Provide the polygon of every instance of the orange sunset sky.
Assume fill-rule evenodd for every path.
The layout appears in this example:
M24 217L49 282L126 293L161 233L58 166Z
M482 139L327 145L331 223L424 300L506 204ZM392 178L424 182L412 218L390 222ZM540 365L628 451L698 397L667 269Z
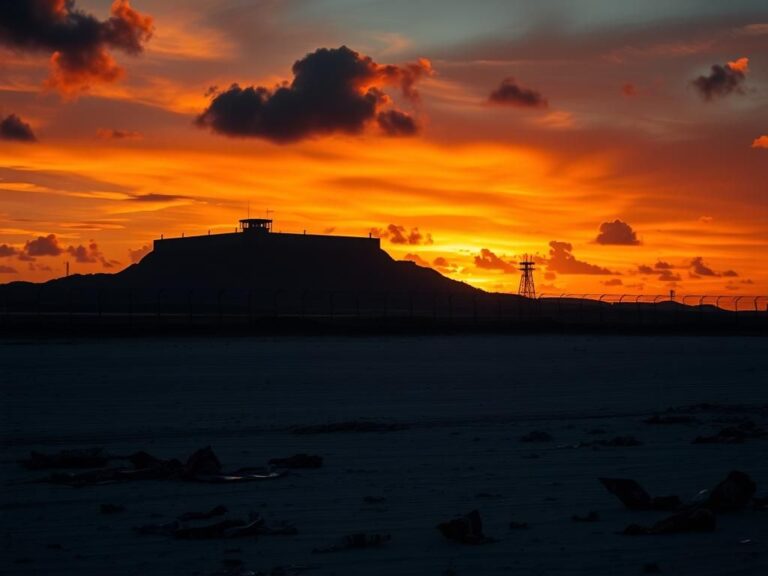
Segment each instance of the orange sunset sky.
M613 0L570 1L238 0L0 0L0 283L22 280L43 281L63 275L66 261L76 273L116 272L141 258L155 238L232 231L240 218L270 214L276 231L345 235L378 234L386 251L487 290L517 291L519 256L532 253L538 261L537 289L546 293L593 293L766 294L768 287L768 5L763 1L617 2Z

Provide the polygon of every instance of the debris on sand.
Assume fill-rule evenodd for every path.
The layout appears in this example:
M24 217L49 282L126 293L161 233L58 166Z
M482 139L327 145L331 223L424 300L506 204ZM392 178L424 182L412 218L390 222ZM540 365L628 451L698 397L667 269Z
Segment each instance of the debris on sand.
M756 490L756 484L748 474L737 470L734 470L712 490L706 503L707 507L715 512L729 512L741 510L747 507L752 500Z
M698 421L694 417L687 415L681 415L671 414L663 415L656 414L642 421L647 424L658 425L667 425L694 424Z
M53 454L48 454L32 451L28 459L19 460L20 464L27 469L32 470L78 468L97 468L106 466L110 458L104 454L101 448L89 448L87 449L81 449L63 450Z
M283 474L263 468L242 468L232 472L222 472L222 465L210 446L195 451L187 460L185 465L176 459L163 460L145 452L137 452L124 459L133 464L133 468L124 467L102 468L77 473L73 472L54 473L38 481L75 487L82 487L141 480L181 480L214 483L246 482L279 478Z
M312 469L321 468L323 464L323 458L320 456L301 453L285 458L274 458L269 461L269 464L278 468L295 469Z
M662 573L660 566L656 562L652 563L647 563L643 565L643 573L648 574L657 574Z
M615 478L599 478L599 480L607 490L613 494L623 503L625 507L631 510L648 510L671 511L678 509L682 504L678 496L651 497L636 481L631 479Z
M292 433L301 435L306 434L341 433L374 432L387 432L398 431L408 429L408 425L400 423L391 423L378 421L360 420L352 420L333 423L301 426L294 426L289 429Z
M209 510L202 512L187 512L177 517L178 520L183 522L199 520L206 520L226 514L228 510L225 506L219 505Z
M520 437L520 441L525 442L531 443L536 442L550 442L554 439L548 432L539 430L534 430Z
M202 476L212 476L220 474L222 469L222 465L210 446L206 447L195 451L188 459L184 467L182 474L185 478L194 478Z
M100 505L100 513L102 514L109 515L119 513L124 511L126 507L119 505L106 503Z
M476 509L467 514L436 525L438 529L446 539L463 544L470 545L485 544L493 541L493 539L486 537L483 532L482 521L479 513Z
M711 532L715 530L716 526L716 518L713 512L706 508L694 508L673 515L662 520L649 527L634 524L629 526L624 530L624 534L629 535L655 535L670 534L690 532Z
M362 501L366 504L381 504L386 502L388 498L384 497L370 496L365 496Z
M509 527L512 530L516 530L527 529L529 528L529 524L527 522L523 522L511 521L510 520Z
M263 518L257 514L251 514L248 520L236 519L226 519L210 524L199 526L186 526L176 521L165 524L151 524L135 528L136 532L143 535L166 535L177 539L192 540L225 539L252 537L263 535L295 535L298 531L291 525L286 524L282 525L268 526Z
M577 522L598 522L600 519L600 514L596 511L591 511L585 515L574 515L571 517L572 521Z
M390 534L364 533L356 533L345 536L341 542L324 548L316 548L312 550L313 553L318 554L342 551L342 550L361 549L379 548L391 540Z
M710 436L698 436L693 440L692 444L740 444L752 439L764 438L768 436L768 432L756 425L753 421L747 420L734 425L723 428L715 434Z

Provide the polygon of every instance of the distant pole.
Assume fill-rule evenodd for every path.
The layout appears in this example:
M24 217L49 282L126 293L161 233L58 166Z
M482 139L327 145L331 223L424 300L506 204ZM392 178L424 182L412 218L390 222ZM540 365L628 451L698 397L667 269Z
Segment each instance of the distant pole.
M530 259L528 255L525 255L523 261L518 263L522 274L520 280L518 295L533 299L537 298L536 297L533 274L535 267L535 263Z

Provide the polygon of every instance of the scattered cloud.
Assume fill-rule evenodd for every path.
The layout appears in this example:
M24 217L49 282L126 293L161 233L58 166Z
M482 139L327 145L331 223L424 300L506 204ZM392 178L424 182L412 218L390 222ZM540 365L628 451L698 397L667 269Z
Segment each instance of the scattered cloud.
M103 140L139 140L143 138L142 132L128 130L108 129L99 129L96 134L96 137Z
M0 247L0 258L10 257L18 255L18 250L14 247L7 244L2 244Z
M705 277L735 277L739 276L737 272L731 269L721 272L717 272L709 266L705 264L702 257L695 257L690 262L689 269L689 276L694 279Z
M754 140L751 146L753 148L759 148L768 149L768 135L762 135Z
M87 89L93 82L112 82L120 78L124 72L112 57L111 50L118 50L133 55L140 53L153 32L153 18L141 14L131 7L129 0L115 0L112 5L110 18L102 21L76 7L75 0L21 0L0 2L0 43L13 49L30 52L50 53L51 74L47 85L64 93L72 93Z
M444 257L441 256L434 259L432 263L432 267L444 274L449 273L453 273L458 272L459 268L456 264L452 263Z
M668 282L677 282L681 281L681 277L679 273L675 273L668 269L661 269L658 278L659 281Z
M424 267L429 267L429 263L419 255L414 253L409 253L404 256L404 260L413 262L418 265Z
M739 58L737 61L730 62L725 65L712 65L710 74L706 76L702 75L692 81L692 85L697 89L704 100L710 101L716 98L724 97L732 93L743 93L742 85L746 79L746 74L748 70L749 58Z
M596 243L604 245L639 245L640 243L635 232L630 225L618 219L612 222L605 222L600 225L599 232L595 240Z
M4 265L0 265L0 274L15 274L19 272L14 268L9 266Z
M522 86L512 77L508 77L503 79L500 85L490 93L488 100L491 104L527 108L548 108L548 102L539 92Z
M67 253L73 257L77 263L101 263L104 268L111 268L120 264L118 261L107 259L100 250L97 244L92 239L87 246L79 245L77 247L73 246L69 246L67 249Z
M601 281L601 285L602 284L607 287L615 286L619 286L623 285L623 283L621 279L617 278L613 278L605 281Z
M414 135L418 132L418 128L412 116L398 110L388 110L379 113L377 116L377 122L382 131L388 136L410 136Z
M22 120L17 114L10 114L0 122L0 139L17 141L22 142L36 142L37 139L30 125Z
M59 245L57 237L53 233L46 236L40 236L33 240L26 242L24 249L24 254L30 257L49 256L57 256L63 253L64 249Z
M489 249L483 248L478 255L475 256L474 261L476 267L481 269L498 270L508 274L512 274L517 272L517 270L513 263L502 259Z
M578 274L605 275L616 274L606 268L579 260L574 257L572 253L573 247L571 243L559 241L552 241L549 243L550 249L550 257L547 261L547 269L561 274Z
M431 234L424 234L419 231L418 227L413 228L409 231L402 225L389 224L386 229L372 228L370 232L373 237L384 238L388 238L392 244L409 245L433 244L433 240Z
M145 255L151 252L152 248L148 245L144 245L139 248L134 250L135 249L128 249L130 259L132 263L136 263L140 261Z
M381 110L392 102L382 89L394 85L399 86L404 98L414 102L420 98L415 86L422 77L432 74L431 64L425 59L400 66L378 64L368 57L343 46L335 49L322 48L293 63L294 78L290 84L284 83L272 89L252 86L243 89L236 83L223 92L214 92L209 107L195 119L197 125L227 136L263 138L278 143L289 143L312 137L335 133L358 134L373 120L377 120L382 129L390 135L411 135L416 127L410 116L400 111L393 115Z

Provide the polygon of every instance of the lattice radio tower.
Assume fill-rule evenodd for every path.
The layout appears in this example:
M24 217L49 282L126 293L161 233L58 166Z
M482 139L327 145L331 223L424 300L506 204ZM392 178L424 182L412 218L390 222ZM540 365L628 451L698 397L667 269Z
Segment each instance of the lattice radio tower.
M530 259L528 255L525 255L523 261L519 262L521 273L518 294L525 297L535 299L536 297L533 274L535 267L535 263Z

